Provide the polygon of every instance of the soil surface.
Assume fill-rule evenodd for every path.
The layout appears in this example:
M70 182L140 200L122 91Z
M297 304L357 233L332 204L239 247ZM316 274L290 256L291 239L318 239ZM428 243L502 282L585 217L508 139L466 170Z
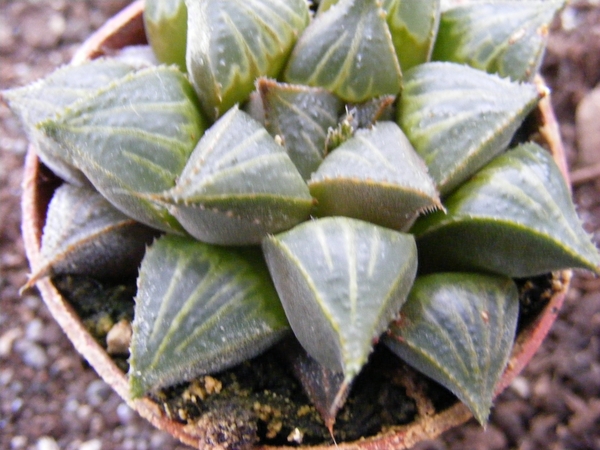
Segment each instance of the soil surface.
M66 449L98 450L103 449L182 449L187 448L153 427L130 410L78 355L51 317L35 290L20 296L17 290L25 283L28 270L20 234L20 199L23 160L27 142L18 122L4 105L0 104L0 448L45 450ZM485 430L473 422L443 435L440 439L420 444L418 450L459 449L487 450L496 449L600 449L600 280L577 272L564 307L545 342L527 368L497 400L489 424ZM600 2L590 1L572 1L551 30L549 46L542 71L552 90L552 98L567 150L579 213L588 231L600 242ZM80 42L109 17L130 2L125 0L90 0L82 1L52 0L0 0L0 89L21 86L37 79L68 61Z

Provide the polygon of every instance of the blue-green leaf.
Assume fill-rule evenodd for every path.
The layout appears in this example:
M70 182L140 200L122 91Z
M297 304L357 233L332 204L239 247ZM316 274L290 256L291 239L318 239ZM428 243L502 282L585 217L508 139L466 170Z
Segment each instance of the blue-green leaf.
M306 0L230 0L206 1L188 0L188 30L187 67L203 108L207 115L215 120L235 104L244 102L253 90L256 79L261 76L276 78L284 66L298 36L309 23L309 10Z
M381 0L381 7L386 13L386 19L398 60L402 71L406 71L412 67L430 60L440 20L440 0ZM318 14L322 14L341 1L339 0L324 0L319 3Z
M289 329L284 313L263 260L258 249L237 252L233 250L201 243L188 238L168 235L156 241L146 253L140 271L134 316L129 378L132 398L140 397L150 390L189 380L199 375L219 371L257 355L280 339Z
M328 155L309 181L310 191L317 201L314 213L319 216L343 216L356 218L399 230L413 220L420 212L441 208L438 193L423 161L415 151L402 131L395 122L379 122L370 129L358 130L354 136Z
M55 191L49 205L41 243L41 265L33 268L33 272L26 286L32 285L42 277L62 274L90 276L96 278L116 278L135 277L146 247L157 234L156 230L147 227L126 216L116 209L99 194L92 189L64 184Z
M556 0L542 1L538 0L500 1L491 1L477 2L452 8L442 14L438 37L433 56L434 60L455 62L469 65L475 68L516 80L532 80L539 68L545 49L549 27L557 11L565 5L566 0Z
M308 179L324 159L328 129L335 127L343 105L340 99L322 88L313 88L305 86L285 84L262 78L257 82L257 87L262 99L264 111L265 126L271 135L281 137L284 145L291 159L304 179Z
M157 202L167 204L171 212L191 235L202 241L222 245L235 245L258 244L266 234L286 230L308 217L313 202L307 186L283 147L275 142L266 129L247 114L234 107L211 127L197 145L173 188L153 197Z
M35 127L38 123L52 117L69 105L82 98L92 95L99 89L131 72L135 69L130 65L110 59L101 58L78 65L69 65L61 67L40 81L24 87L0 92L1 96L6 100L11 109L21 119L30 141L35 145L38 156L53 172L63 179L73 184L83 185L88 184L84 176L57 144L48 138Z
M388 333L384 335L383 342L402 359L450 390L469 407L479 422L485 426L490 410L495 387L507 364L514 340L519 307L517 287L510 278L462 273L441 273L417 278L406 303L402 308L399 320L393 323Z
M416 235L419 251L419 263L422 270L471 270L492 272L515 277L533 276L564 268L579 267L600 273L600 255L578 219L570 197L570 192L550 154L536 144L531 143L520 146L498 157L463 185L444 202L447 209L447 214L437 212L419 219L410 231Z
M389 30L385 18L385 14L377 0L341 0L338 4L316 17L301 36L293 51L283 76L286 82L326 88L347 102L362 102L374 97L385 95L396 95L401 91L402 77Z
M158 60L163 63L170 64L177 64L182 71L186 70L187 13L187 8L184 0L145 0L144 11L143 15L145 32L148 40Z
M435 181L440 192L444 196L453 190L507 147L513 135L526 116L535 106L542 95L534 85L517 83L459 64L434 62L417 66L405 73L405 85L403 94L399 101L398 122L412 144L428 166L430 175Z
M388 0L388 13L387 20L398 59L403 73L414 66L430 61L438 30L440 19L440 0Z
M265 238L263 248L270 272L295 335L307 352L321 364L331 370L344 372L345 382L350 383L366 362L375 341L398 312L405 300L416 273L417 260L416 247L412 236L354 219L340 218L327 218L303 223L287 232Z
M183 74L175 68L162 66L142 70L124 77L104 88L70 106L54 117L38 124L38 128L60 145L67 157L81 170L100 193L119 209L134 219L161 230L181 232L181 228L164 207L158 206L144 197L150 193L161 192L172 187L205 128L204 120L198 111L193 89Z

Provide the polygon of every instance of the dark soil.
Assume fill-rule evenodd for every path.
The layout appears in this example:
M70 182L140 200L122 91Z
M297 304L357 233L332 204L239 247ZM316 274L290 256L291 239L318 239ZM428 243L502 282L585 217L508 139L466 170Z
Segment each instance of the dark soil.
M0 107L0 449L173 449L186 448L138 417L80 358L52 319L34 290L20 297L17 290L25 283L28 270L20 234L19 196L26 140L16 120L4 105ZM564 306L546 341L522 375L497 400L488 427L484 430L474 422L447 433L437 440L420 444L418 449L600 449L600 281L582 273L577 273ZM599 132L598 122L593 126L583 120L576 124L576 109L600 81L600 4L591 1L573 1L551 32L543 73L552 90L553 102L560 123L575 184L574 195L586 227L600 243L600 185L599 178L600 148L590 148L582 138ZM0 89L27 84L69 60L79 42L129 1L123 0L92 0L72 2L65 0L0 0ZM596 105L600 115L600 99Z

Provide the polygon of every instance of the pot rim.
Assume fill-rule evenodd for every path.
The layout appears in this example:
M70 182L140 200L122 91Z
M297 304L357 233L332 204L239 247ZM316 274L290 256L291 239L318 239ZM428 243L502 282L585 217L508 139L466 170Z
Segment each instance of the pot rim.
M91 336L72 307L63 298L47 277L38 281L36 285L49 311L77 350L91 365L102 379L111 386L128 405L156 427L167 432L184 443L197 448L214 448L205 444L203 430L170 420L156 403L147 398L132 400L129 396L127 376L115 364L105 351ZM347 450L354 449L382 450L387 449L406 449L423 440L435 438L445 431L468 421L472 416L467 407L460 401L451 407L431 416L421 415L411 424L393 427L368 438L331 445L306 446L301 448L320 450L339 448ZM52 192L57 186L38 158L34 147L30 145L25 160L22 204L22 231L27 257L33 272L41 263L40 244L47 206ZM110 53L127 45L146 44L142 15L144 4L143 0L137 0L109 20L86 40L72 58L72 62L77 64ZM573 272L566 270L561 272L562 285L539 315L518 334L507 368L496 387L495 396L501 393L524 368L540 346L556 318L565 298ZM538 131L539 137L546 144L568 184L569 179L564 151L557 122L552 109L549 95L544 95L536 112L541 125ZM286 449L291 447L254 446L265 450ZM536 83L540 89L546 90L543 81L538 76Z

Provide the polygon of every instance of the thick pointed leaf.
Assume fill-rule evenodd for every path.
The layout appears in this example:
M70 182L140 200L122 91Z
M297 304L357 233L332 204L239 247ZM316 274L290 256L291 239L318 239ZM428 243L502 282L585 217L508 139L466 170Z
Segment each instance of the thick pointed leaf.
M267 237L262 243L269 269L293 330L305 350L321 364L333 371L343 371L347 384L357 375L372 350L373 344L399 310L405 300L415 275L417 262L416 247L412 236L353 219L341 218L327 218L302 224L285 233Z
M157 234L156 230L147 227L126 216L116 209L100 195L92 189L76 187L66 184L57 189L49 205L46 223L43 230L41 249L42 264L35 268L27 285L32 285L42 277L62 274L90 276L96 278L116 278L135 277L146 247Z
M402 71L406 71L412 67L430 60L440 20L440 0L383 0L380 5L386 13L387 21L398 60ZM324 0L319 3L318 13L322 14L341 0Z
M77 65L69 65L61 67L40 81L24 87L10 90L2 91L1 95L7 102L13 112L19 117L23 124L30 140L35 146L41 160L60 177L73 184L83 185L87 183L84 175L74 166L72 162L56 143L49 139L34 126L40 122L53 116L67 106L82 98L87 97L101 88L135 70L131 65L109 59L103 58Z
M442 195L448 194L507 147L513 135L525 117L535 106L542 95L534 85L514 83L472 68L452 63L423 63L405 74L405 88L399 103L398 122L417 151L423 158Z
M143 17L145 32L148 40L156 56L160 62L168 64L177 64L180 69L186 71L187 12L187 8L184 0L145 0Z
M301 383L304 391L320 415L332 435L337 413L343 406L350 392L350 386L346 381L343 372L335 372L321 365L307 353L295 339L291 339L280 345L280 351L290 367L294 375Z
M201 243L188 238L167 235L154 243L145 256L140 271L133 326L130 366L130 389L133 398L139 397L148 391L189 380L199 375L219 371L257 355L281 338L289 329L284 313L261 255L258 249L237 252L233 250Z
M312 203L308 188L284 149L268 133L265 128L235 106L210 128L198 144L178 179L176 187L154 198L170 205L169 209L189 233L201 241L224 245L258 244L266 234L286 230L308 217Z
M266 128L272 136L280 136L291 159L304 179L308 179L321 163L325 155L326 143L328 129L336 126L343 105L340 99L322 88L312 88L305 86L285 84L263 78L258 81L257 87L262 99Z
M401 91L402 76L385 18L385 14L377 0L342 0L336 6L317 16L301 36L293 51L284 73L284 81L291 83L326 88L347 102L362 102L374 97L390 94L395 95Z
M426 62L430 60L437 34L440 20L440 0L389 0L387 20L398 59L403 72L415 66Z
M438 37L433 56L434 60L456 62L516 80L532 80L539 68L547 41L548 29L557 11L564 6L566 0L552 0L548 1L528 0L517 1L495 1L479 2L449 9L442 14Z
M535 144L528 143L499 156L449 197L445 203L447 214L435 213L419 219L411 231L417 236L420 267L430 270L482 270L517 277L533 276L568 267L579 267L600 273L600 255L578 219L567 187L558 168L547 151Z
M518 314L518 291L513 281L508 278L476 274L456 273L442 273L417 278L406 303L402 309L399 320L393 323L388 333L384 335L383 342L403 360L450 390L469 407L478 421L483 425L487 422L495 387L507 364L514 340Z
M427 168L402 131L394 122L379 122L371 129L358 130L353 138L347 141L330 154L326 158L309 182L310 193L318 200L314 213L320 216L334 216L338 215L357 218L391 228L400 229L409 222L420 212L442 207L433 181L427 173Z
M306 0L231 0L207 1L187 0L188 12L188 32L187 67L203 108L207 115L213 119L218 118L235 104L244 102L254 89L255 80L261 76L276 78L282 69L299 35L309 23L309 10Z
M164 191L174 185L196 143L204 131L204 121L197 109L193 89L183 74L173 67L156 67L143 70L122 78L118 81L69 107L57 116L37 125L46 135L61 145L68 158L81 170L100 193L119 209L131 217L150 226L167 231L181 232L180 226L166 210L143 197L147 194Z

